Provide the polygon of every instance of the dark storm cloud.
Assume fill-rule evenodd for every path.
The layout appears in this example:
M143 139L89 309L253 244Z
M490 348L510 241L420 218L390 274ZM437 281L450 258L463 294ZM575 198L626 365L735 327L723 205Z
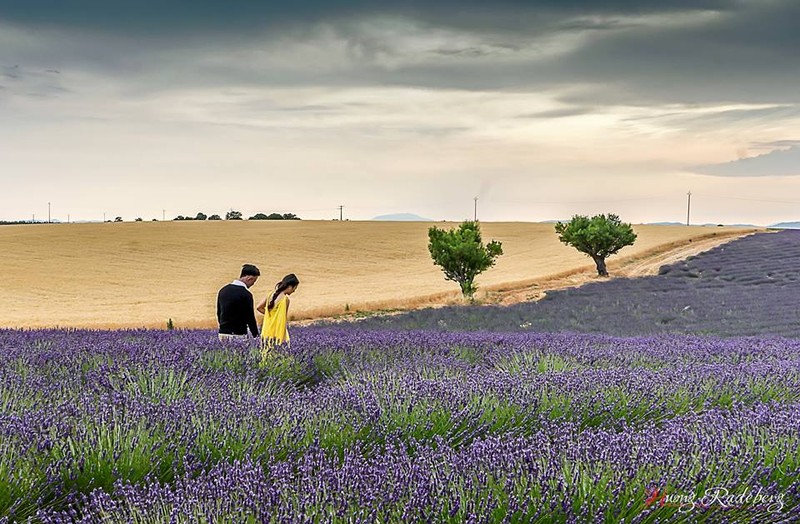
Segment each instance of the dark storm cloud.
M36 34L39 27L82 36L38 48L19 50L0 48L0 62L67 68L73 65L121 75L142 74L141 83L127 82L130 90L190 86L396 86L449 89L531 91L569 89L560 99L568 106L551 115L556 117L611 105L649 105L667 103L711 103L730 102L799 103L800 97L800 3L793 0L498 0L372 2L364 0L300 2L274 2L197 0L190 2L141 0L129 2L85 1L0 0L0 29L4 23ZM207 63L204 55L279 40L319 43L319 23L346 45L349 60L332 67L304 58L294 64L265 67L235 58ZM367 34L359 22L379 16L400 16L419 24L419 34L438 28L460 31L472 38L410 52L379 30ZM552 54L536 53L541 39L580 36L575 46Z
M366 15L404 15L422 19L463 21L471 19L487 21L503 19L493 15L510 15L507 20L513 20L519 15L536 13L593 14L611 14L656 13L687 10L726 9L736 5L736 0L499 0L488 2L484 0L404 0L376 2L372 0L323 0L299 2L238 0L194 0L190 2L171 0L143 0L118 2L105 0L3 0L0 4L0 20L30 25L45 25L137 33L142 32L153 34L203 30L230 32L296 23L314 22L334 18L343 18Z

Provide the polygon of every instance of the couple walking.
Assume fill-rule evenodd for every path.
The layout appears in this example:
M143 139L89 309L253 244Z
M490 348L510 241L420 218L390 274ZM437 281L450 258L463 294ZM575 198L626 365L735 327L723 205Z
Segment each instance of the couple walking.
M219 324L219 341L249 340L248 327L253 337L259 338L259 331L254 310L254 298L249 290L256 282L260 275L260 270L255 265L245 264L242 268L239 278L219 290L217 298L217 316ZM289 343L289 335L287 325L289 302L289 297L298 287L299 281L294 274L289 274L276 284L274 291L264 298L255 310L265 315L260 335L262 346L265 350L284 343Z

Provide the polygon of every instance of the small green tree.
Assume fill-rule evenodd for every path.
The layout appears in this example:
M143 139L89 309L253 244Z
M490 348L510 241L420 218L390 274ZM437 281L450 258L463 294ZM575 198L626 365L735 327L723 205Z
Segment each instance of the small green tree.
M576 214L568 223L559 222L554 226L561 242L574 247L579 251L591 257L595 263L597 271L599 276L608 276L605 260L608 256L615 254L622 248L633 244L637 237L630 224L622 223L619 217L613 214L600 214L590 218Z
M204 221L208 219L207 215L199 211L194 219L195 220L200 221Z
M269 218L266 214L262 213L258 213L248 218L250 219L247 220L268 220Z
M216 221L221 220L221 217L217 214L213 214L207 218L210 221Z
M226 213L225 220L242 220L242 213L238 211L232 210L230 210L230 211Z
M495 259L503 253L501 242L493 241L484 246L481 235L478 221L465 221L456 229L448 230L440 229L434 226L429 229L429 243L428 248L433 260L434 264L440 266L445 275L445 279L457 282L460 286L464 296L472 301L477 288L474 282L476 276L495 264Z

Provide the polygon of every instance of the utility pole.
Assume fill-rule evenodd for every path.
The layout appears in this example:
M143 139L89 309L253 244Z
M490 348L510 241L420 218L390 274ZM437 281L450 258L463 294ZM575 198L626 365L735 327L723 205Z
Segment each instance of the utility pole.
M35 214L32 214L32 223L35 223Z
M71 223L70 216L70 214L68 214L68 224Z
M104 211L103 216L103 223L107 222L106 221L106 214Z
M343 205L339 205L341 206L338 206L340 213L340 221L343 221Z
M51 204L52 203L48 202L48 223L51 223Z
M474 221L478 222L477 221L477 208L478 196L474 197Z
M690 219L691 199L691 192L690 190L687 194L687 220L686 225L689 226L690 224Z
M162 221L165 221L166 220L165 217L166 210L164 209L162 209Z

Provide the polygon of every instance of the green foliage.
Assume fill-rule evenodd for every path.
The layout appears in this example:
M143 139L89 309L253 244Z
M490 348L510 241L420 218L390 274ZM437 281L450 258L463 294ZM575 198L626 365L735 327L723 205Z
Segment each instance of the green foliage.
M295 214L290 213L282 214L273 212L268 215L264 213L258 213L248 218L248 220L300 220Z
M221 220L221 218L220 216L216 214L212 214L212 215L208 217L208 220L213 221L211 220L216 221Z
M464 296L472 300L477 289L474 280L476 276L495 264L495 259L503 253L501 242L493 241L486 245L483 244L480 231L479 223L475 221L465 221L456 229L448 230L440 229L434 226L429 229L429 251L433 259L434 264L440 266L445 275L445 279L457 282L460 286Z
M170 317L167 322L167 330L171 330L170 331L175 329L175 326L173 321Z
M194 219L195 220L204 221L208 219L207 215L199 211Z
M599 214L590 218L586 216L576 215L567 223L558 222L555 226L555 230L561 242L574 247L579 251L591 257L596 263L598 275L603 276L608 276L604 260L609 256L615 254L622 248L633 244L637 237L630 224L623 223L617 215L611 214Z
M242 220L242 213L239 211L231 210L226 213L225 220Z

